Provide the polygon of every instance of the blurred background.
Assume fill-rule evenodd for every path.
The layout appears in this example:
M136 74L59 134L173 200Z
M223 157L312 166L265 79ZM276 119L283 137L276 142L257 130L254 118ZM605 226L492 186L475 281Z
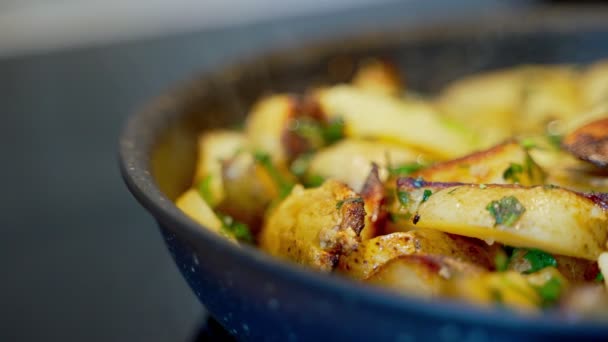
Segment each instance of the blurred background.
M153 221L128 193L119 176L116 157L118 135L127 115L174 82L238 57L271 48L294 46L305 40L325 38L355 29L374 28L379 21L390 21L406 26L461 16L482 16L491 12L520 9L538 5L537 1L452 0L335 0L331 1L265 0L147 0L98 1L90 0L0 0L0 144L2 189L0 219L0 269L4 272L0 282L0 341L37 340L140 341L193 341L206 314L178 273L163 245Z

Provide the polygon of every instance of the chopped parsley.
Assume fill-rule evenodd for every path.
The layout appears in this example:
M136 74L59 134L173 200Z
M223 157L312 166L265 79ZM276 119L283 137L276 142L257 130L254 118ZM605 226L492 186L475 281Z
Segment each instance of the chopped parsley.
M316 174L312 174L305 178L304 182L304 186L308 188L312 188L321 186L324 182L325 181L324 177L321 176Z
M306 173L309 167L312 158L312 154L310 153L304 153L300 155L294 160L293 161L290 166L290 171L297 177L303 177Z
M604 277L602 273L600 272L596 275L595 280L597 282L602 282L604 281Z
M295 184L285 179L284 177L272 162L271 157L267 153L261 152L255 152L254 155L255 160L263 167L264 167L278 188L280 198L284 198L288 196Z
M344 204L349 203L362 203L364 202L363 198L359 197L355 198L349 198L342 200L338 201L336 204L336 209L341 209Z
M432 195L432 191L428 189L425 189L423 193L422 199L421 202L422 203L426 202L431 195Z
M482 189L486 189L487 187L487 185L485 184L479 184L479 188Z
M213 205L213 195L210 186L211 186L212 176L210 175L206 175L199 183L197 189L200 195L205 201L205 202L211 206Z
M248 226L244 223L234 220L231 216L227 215L217 214L221 219L222 225L222 229L227 233L235 237L239 242L253 243L253 237L251 232Z
M533 138L527 138L520 141L520 144L524 149L529 150L537 147L537 145Z
M511 226L522 216L525 211L525 209L515 196L505 196L499 200L492 201L485 207L495 219L495 226L498 225Z
M541 299L541 305L544 307L550 306L556 303L560 297L562 290L562 282L557 278L553 277L540 286L535 286L534 288L540 297Z
M503 173L503 179L506 180L511 181L515 183L519 183L520 181L520 174L524 172L524 168L521 164L517 163L510 163L510 165Z
M556 259L550 254L538 249L528 249L525 253L523 257L530 265L530 269L523 272L527 274L536 272L547 267L556 267L557 263Z
M558 134L548 134L547 137L547 139L552 146L557 149L560 149L561 147L563 136Z
M397 197L402 206L406 206L409 204L410 196L409 198L409 193L405 191L397 191Z
M411 174L424 168L425 168L425 165L418 163L412 163L408 164L404 164L399 166L393 167L389 167L388 170L391 175L396 176L406 176Z
M344 121L340 118L335 118L329 121L326 125L322 126L322 136L324 140L327 145L334 143L344 138L345 134L344 133Z

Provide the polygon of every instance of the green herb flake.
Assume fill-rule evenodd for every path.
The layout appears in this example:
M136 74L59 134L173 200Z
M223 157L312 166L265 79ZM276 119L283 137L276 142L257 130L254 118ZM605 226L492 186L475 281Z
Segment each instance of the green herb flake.
M325 178L319 175L315 174L309 176L305 178L304 182L304 186L307 188L312 188L321 186L324 182Z
M231 216L227 215L217 214L221 219L222 225L222 229L227 233L235 237L239 242L253 243L253 237L249 227L244 223L234 220Z
M604 277L602 273L600 271L596 276L594 280L596 281L594 282L602 282L604 281Z
M548 134L547 137L547 139L552 146L557 149L561 149L561 147L563 136L558 134Z
M364 203L364 202L363 198L359 197L357 198L349 198L342 200L338 201L336 204L336 209L340 210L342 208L344 204L349 203Z
M279 171L272 162L270 155L266 153L258 151L254 153L254 159L263 167L264 167L277 186L279 191L279 197L282 199L288 196L295 185L291 182L285 179Z
M487 187L487 185L485 184L479 184L479 188L482 189L486 189Z
M485 207L495 219L495 225L503 225L508 227L513 225L523 214L525 211L525 209L515 196L506 196L497 201L492 201Z
M322 127L322 136L326 144L329 145L338 141L344 138L345 134L344 133L344 121L340 118L335 118Z
M290 171L297 177L303 177L306 173L309 167L312 158L312 154L310 153L305 153L300 155L291 163L290 167Z
M550 254L538 249L528 249L526 253L524 254L523 258L528 261L531 267L523 273L527 274L536 272L543 269L547 267L557 267L557 262L555 258Z
M454 188L447 193L450 194L450 195L454 193L455 191L459 189L459 187L456 187Z
M520 141L520 144L524 149L529 150L537 147L537 145L533 138L527 138Z
M397 197L402 206L406 207L409 203L410 197L409 198L409 193L405 191L397 191Z
M520 179L520 174L524 172L524 168L521 164L515 163L511 163L509 167L503 172L503 179L505 180L509 180L515 183L519 183Z
M428 189L425 189L423 193L422 199L421 202L422 203L426 202L431 195L432 195L432 191Z
M396 176L407 176L424 168L425 168L425 165L417 163L412 163L408 164L404 164L396 167L389 167L388 171L391 175Z
M556 303L559 299L563 289L561 281L557 278L552 277L546 282L540 286L534 287L536 291L539 295L541 299L543 307L547 307L552 305Z
M211 175L207 175L200 181L197 187L198 191L200 195L205 201L205 202L211 206L213 203L213 195L211 189L211 185L212 177Z

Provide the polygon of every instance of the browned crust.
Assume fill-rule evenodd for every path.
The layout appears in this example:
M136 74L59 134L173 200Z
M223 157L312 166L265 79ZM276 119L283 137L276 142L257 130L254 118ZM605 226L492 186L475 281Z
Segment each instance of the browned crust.
M582 160L590 162L599 167L605 168L608 167L608 118L604 118L592 122L581 127L572 132L565 137L562 144L565 149Z
M385 207L386 197L384 186L379 176L379 168L377 164L372 163L372 169L365 182L362 189L361 194L367 206L370 211L369 216L372 231L369 235L376 235L384 225L388 216L387 208Z
M523 189L545 188L546 189L559 189L576 195L590 201L599 206L604 210L608 210L608 193L597 193L599 192L583 193L574 191L561 187L553 185L548 186L544 185L524 186L517 184L483 184L487 188ZM472 187L480 187L480 184L453 182L429 182L425 181L421 178L401 177L396 180L398 190L403 191L410 191L415 189L424 188L444 189L448 188L461 186Z
M475 152L465 156L443 162L437 163L427 168L421 170L414 173L413 176L418 177L424 177L432 174L440 170L450 169L459 167L464 164L473 164L478 163L484 160L489 156L499 154L507 148L518 144L515 139L511 139L485 150Z

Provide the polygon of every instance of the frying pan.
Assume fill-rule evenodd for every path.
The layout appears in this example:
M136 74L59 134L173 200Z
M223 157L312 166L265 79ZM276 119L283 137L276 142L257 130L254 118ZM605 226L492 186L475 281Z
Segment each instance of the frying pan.
M348 37L335 37L327 41L303 43L299 48L271 52L241 60L212 71L205 72L163 94L129 119L120 140L120 165L125 182L135 197L155 218L168 248L183 276L206 309L232 334L244 340L291 341L338 340L385 341L412 341L417 339L435 341L513 341L557 339L608 340L608 326L550 314L528 317L497 309L484 309L446 300L429 301L397 295L333 275L320 274L273 258L252 247L235 245L202 228L177 209L172 201L191 184L196 154L196 135L204 130L222 127L233 127L243 120L250 105L262 95L279 91L302 91L314 85L344 81L350 77L356 62L369 57L387 58L395 63L411 88L432 93L451 80L473 72L526 63L585 63L608 56L608 12L595 8L575 9L543 9L408 28L395 24L386 25L371 32L354 32Z

